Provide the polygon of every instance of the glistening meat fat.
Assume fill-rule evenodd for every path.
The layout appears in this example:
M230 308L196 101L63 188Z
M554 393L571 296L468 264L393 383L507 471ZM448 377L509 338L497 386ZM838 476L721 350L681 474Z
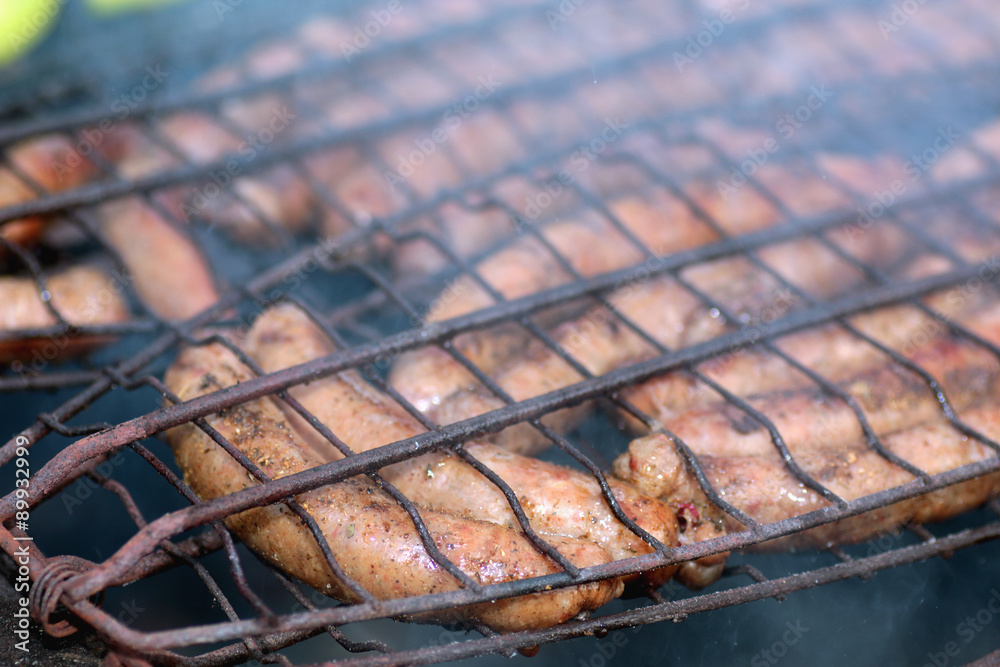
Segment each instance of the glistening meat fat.
M463 447L505 481L517 496L533 529L544 536L558 535L591 540L602 546L616 560L650 552L654 549L613 516L594 477L582 472L514 454L489 443L471 442ZM356 453L415 436L426 431L416 420L370 386L356 372L346 372L291 389L289 393ZM431 453L387 467L380 472L411 500L431 509L454 511L466 516L515 528L519 527L508 501L499 488L452 452ZM272 308L259 317L246 340L246 348L266 372L273 372L330 354L335 348L302 311L289 304ZM609 479L611 489L624 514L666 546L673 546L677 540L677 523L673 511L666 504L638 493L630 485ZM328 443L301 419L295 419L317 451L328 457L334 456ZM647 575L646 579L661 585L676 568L665 568Z
M760 523L776 522L827 507L831 504L799 479L778 459L756 456L704 456L697 457L711 485L722 498ZM991 474L761 545L761 550L816 547L863 541L883 532L895 530L905 524L941 520L972 509L1000 492L1000 475ZM797 456L795 460L831 491L848 501L914 481L914 476L884 459L871 448L849 447L820 447ZM931 475L994 457L997 452L940 420L886 436L883 442L890 451ZM663 498L698 496L700 492L669 439L660 433L635 440L615 464L615 474L632 481L647 493L660 493ZM996 403L967 411L963 416L973 426L996 438L1000 431ZM745 529L739 522L716 509L703 495L699 505L710 508L733 533Z
M315 519L344 573L376 598L386 600L460 589L460 584L431 558L406 511L366 478L353 478L299 495L296 500ZM449 512L419 511L438 549L473 580L485 585L559 572L558 566L537 551L521 533L499 525L468 519ZM359 597L332 572L311 532L284 505L269 505L229 517L225 523L253 550L281 569L326 594L350 603ZM272 400L266 398L232 407L205 420L271 479L284 477L326 463L307 446ZM441 622L474 619L502 633L556 625L602 605L621 593L621 581L608 580L432 613L424 618ZM217 498L260 483L241 464L194 424L185 424L166 433L187 483L203 499ZM225 346L214 344L184 350L166 374L166 384L182 399L193 398L250 379L252 375ZM548 541L579 568L609 562L608 553L590 541L553 537Z

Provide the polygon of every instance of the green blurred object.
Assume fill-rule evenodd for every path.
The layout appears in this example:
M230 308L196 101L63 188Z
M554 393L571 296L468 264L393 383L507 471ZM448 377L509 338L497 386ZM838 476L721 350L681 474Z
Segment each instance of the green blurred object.
M62 3L58 0L0 0L0 65L7 63L25 52L49 32L58 14Z
M54 24L61 8L68 0L0 0L0 66L5 64L23 55L34 45L47 34ZM85 0L86 6L95 13L106 14L129 9L151 7L178 1L176 0Z
M167 4L179 0L86 0L86 5L95 12L102 13L110 13L122 10L137 8L150 7Z

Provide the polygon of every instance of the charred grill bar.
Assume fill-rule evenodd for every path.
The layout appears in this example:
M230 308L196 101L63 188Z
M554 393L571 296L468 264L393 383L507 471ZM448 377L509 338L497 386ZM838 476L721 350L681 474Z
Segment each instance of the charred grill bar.
M964 341L1000 356L997 346L926 304L926 295L995 279L990 264L969 260L947 234L969 231L997 243L1000 223L986 200L1000 188L1000 148L980 139L1000 98L994 86L1000 21L986 4L968 1L942 11L953 26L994 42L954 54L960 45L912 26L889 41L860 43L847 33L863 19L870 30L889 7L865 2L758 10L687 65L673 61L690 44L683 25L698 31L710 11L691 2L676 11L630 2L635 17L674 18L670 34L650 32L577 63L532 71L530 53L510 70L518 75L478 105L516 140L502 164L469 165L449 141L436 148L462 177L427 194L404 182L402 203L369 221L351 214L350 204L307 167L309 158L340 147L355 147L380 172L393 171L390 151L435 126L470 85L467 73L440 45L477 40L503 48L496 36L546 28L546 5L525 3L462 22L418 25L413 35L374 43L349 64L328 54L285 72L206 92L193 85L137 105L125 122L173 157L172 164L136 178L122 176L114 159L94 158L101 175L80 187L49 193L9 160L5 151L18 142L53 132L79 141L82 131L107 117L106 105L55 111L26 108L25 118L0 124L1 164L40 194L0 209L0 224L35 215L63 216L83 232L88 248L122 266L94 220L94 207L133 193L170 218L160 194L179 188L199 188L230 161L231 154L195 161L163 131L161 121L176 112L199 112L237 136L248 130L226 115L225 103L271 94L294 101L299 129L238 167L247 178L287 164L309 185L319 207L352 221L335 240L316 241L286 231L239 192L228 192L281 240L280 256L239 264L255 253L213 236L211 221L170 219L186 235L213 243L212 267L229 287L212 308L185 322L166 322L139 305L127 322L1 331L0 341L109 336L139 342L94 363L26 365L0 372L0 391L9 394L64 389L60 402L19 425L33 447L61 436L71 439L45 463L33 461L31 506L56 500L82 475L117 496L136 527L123 547L93 563L32 547L35 614L47 620L60 603L120 651L168 663L214 665L264 657L325 631L357 657L347 662L376 665L419 664L498 653L650 623L799 591L972 547L1000 536L996 520L940 537L915 528L921 542L859 559L832 548L842 563L772 578L734 566L723 579L730 588L668 601L655 591L636 607L543 630L471 639L445 646L406 650L381 642L354 642L339 629L344 624L401 616L614 577L759 544L1000 471L998 456L933 476L895 457L865 422L864 413L837 384L780 350L781 337L833 322L921 377L940 398L942 414L957 430L999 452L1000 446L953 411L936 378L850 323L853 315L908 303ZM283 573L272 571L274 581L307 611L282 614L264 601L222 519L245 509L283 501L296 511L292 496L360 474L393 493L376 470L436 449L454 449L502 488L522 525L529 525L515 493L460 446L473 439L526 422L597 478L616 517L659 550L634 558L578 570L553 551L563 573L483 587L466 580L463 591L318 609ZM659 431L662 426L618 392L670 371L685 371L768 432L796 478L831 501L828 507L779 522L759 523L718 495L690 447L670 433L705 493L746 530L697 544L664 549L624 517L591 450L540 421L559 409L597 399ZM390 388L390 395L430 432L202 504L166 462L140 441L192 420L225 446L203 417L265 395L281 397L308 420L316 420L285 392L292 386L358 368L384 390L383 362L404 352L438 344L505 404L502 408L439 428ZM764 349L804 372L817 387L852 406L874 451L915 475L913 482L847 502L798 465L768 416L706 375L698 365L748 347ZM161 370L181 346L222 340L203 331L212 324L243 326L263 307L283 300L297 304L343 348L332 355L189 401L115 416L115 423L88 417L111 392L149 392L172 399ZM791 57L807 31L823 35L842 67L828 69L832 93L765 163L825 180L845 203L818 214L798 214L790 192L769 186L754 168L741 185L771 205L781 224L734 236L690 194L692 184L727 182L743 154L714 135L708 121L726 123L737 141L762 141L778 130L772 119L801 105L816 72L768 69L759 81L727 62L774 40L777 54L756 56L758 65ZM828 174L818 156L835 150L906 159L922 150L941 125L961 126L957 150L969 151L978 167L947 183L937 183L930 164L871 221L898 229L913 256L945 258L951 267L916 279L860 260L831 240L829 233L860 224L871 194ZM448 205L470 214L499 213L518 227L498 247L534 237L570 276L565 283L506 301L477 270L478 258L456 250L441 216ZM581 381L519 402L452 345L456 336L513 322L575 369ZM181 565L190 568L227 615L227 622L140 633L94 604L90 597L135 580L154 580ZM727 334L671 350L609 303L613 290L668 275L729 325ZM545 316L564 304L601 305L658 351L655 356L597 376L549 334ZM631 91L650 89L647 104L574 182L564 185L557 211L528 222L523 206L502 194L506 183L525 180L540 194L605 125L609 105L586 95L592 79L616 81ZM615 186L635 192L668 192L717 233L720 240L662 257L646 246L607 208ZM741 257L793 294L802 307L757 328L740 328L740 314L686 278L686 269ZM593 278L579 275L543 234L561 216L589 214L605 218L646 260ZM854 293L818 300L770 266L760 252L783 242L813 239L864 278ZM142 489L98 472L99 465L124 447L175 488L179 502L155 516L146 515ZM497 303L444 322L426 322L426 303L456 275L472 277ZM414 106L379 80L379 69L422 58L444 92L433 102ZM303 88L346 83L346 92L377 99L383 115L351 125L330 121L319 98L303 95ZM398 279L385 259L421 243L447 260L447 272ZM578 129L554 139L523 121L547 105L560 112L563 98L574 103ZM11 270L33 275L41 294L52 272L70 260L39 264L29 251L5 240L0 256ZM14 494L0 500L0 547L15 553ZM427 546L433 543L414 504L395 491ZM695 157L689 167L655 162L682 150ZM0 451L0 461L9 468L17 445L13 437ZM334 300L316 286L355 285ZM685 99L671 100L662 89L683 82ZM317 529L313 532L335 572L336 558ZM74 631L54 616L46 627L55 634ZM225 566L201 564L217 550L225 553ZM622 450L616 443L595 455L610 458ZM227 575L235 579L238 598L225 592ZM553 30L551 40L563 46L572 39ZM435 221L431 228L413 228L421 218ZM342 449L333 427L323 434ZM180 534L204 526L193 538Z

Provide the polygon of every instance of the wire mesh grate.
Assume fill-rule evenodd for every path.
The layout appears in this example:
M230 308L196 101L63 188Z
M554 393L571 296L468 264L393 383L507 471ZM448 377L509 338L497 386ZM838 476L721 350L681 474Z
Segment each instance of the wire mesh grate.
M26 193L0 204L3 230L42 215L53 233L34 245L4 236L0 259L8 275L38 295L49 321L0 330L0 347L37 350L0 372L0 392L26 400L31 418L0 452L7 468L31 445L33 474L26 498L32 508L72 503L83 479L118 498L120 518L111 552L78 556L56 543L31 546L36 613L53 633L73 630L55 610L60 603L123 655L164 663L223 664L252 659L290 664L281 651L324 632L360 665L416 664L495 654L692 615L872 574L996 539L999 524L991 519L940 537L914 526L919 541L860 557L831 544L832 564L769 576L749 564L729 567L717 588L676 598L654 589L626 609L507 635L473 625L482 636L415 650L351 634L356 625L627 576L739 549L793 542L844 520L971 481L988 486L1000 470L996 454L934 473L894 452L870 400L801 355L796 336L829 331L879 367L889 366L908 392L964 437L998 453L997 434L965 415L984 400L961 382L992 383L998 345L969 309L991 307L1000 229L991 205L1000 182L995 126L995 13L971 0L931 9L889 40L876 39L882 3L746 7L733 23L716 19L709 5L630 2L622 12L581 4L572 16L530 1L501 8L428 0L350 58L341 49L365 16L312 16L274 44L256 48L134 105L89 156L77 155L110 115L104 102L20 107L0 129L0 174ZM423 509L377 471L434 452L451 452L497 488L531 545L559 566L548 575L483 585L437 548ZM402 507L432 559L460 583L455 590L380 602L346 573L316 521L296 496L362 475ZM590 475L613 518L650 548L644 555L579 568L534 524L524 498L469 446L515 433ZM568 414L663 435L730 530L712 540L666 545L630 517L613 490L608 462L628 449L628 435L592 446ZM662 378L682 384L742 435L760 433L761 446L821 501L810 511L772 522L739 505L713 479L704 443L683 419L643 397ZM910 478L853 498L837 493L773 404L732 384L727 367L748 358L779 367L796 389L846 409L864 449ZM201 251L219 293L210 306L183 318L158 315L106 223L110 204L131 199ZM345 457L274 480L205 418L272 395ZM352 604L323 605L279 569L243 548L222 520L267 504L280 504L306 524L328 566L358 600ZM300 386L355 371L425 432L359 453L289 392ZM132 582L150 583L183 571L220 609L213 622L136 630L91 599ZM397 389L386 373L401 356L432 348L463 372L488 409L440 423ZM261 482L220 499L199 501L156 436L188 422L196 425ZM331 354L268 373L234 341L266 310L291 303L333 342ZM82 258L117 276L127 316L116 322L74 323L51 296L61 273ZM160 377L181 348L221 345L252 372L246 380L183 402ZM551 384L526 395L469 343L507 335L522 351L560 370ZM946 340L951 358L974 361L984 377L944 376L926 368L913 340L884 341L871 323L896 316L922 335ZM676 332L657 325L666 316L622 307L629 294L657 288L692 306ZM75 154L87 177L46 181L19 153L48 139L67 151L50 155L58 166ZM636 210L671 219L696 241L674 247L636 227ZM624 342L610 361L587 356L581 326ZM21 546L13 492L1 500L6 521L0 540L9 555ZM480 307L442 319L436 314L450 292L481 295ZM505 282L510 257L519 258L533 283ZM586 232L603 245L590 254L566 240ZM146 483L172 495L164 504L148 498ZM86 349L74 360L60 358L74 344ZM128 475L112 474L124 450Z

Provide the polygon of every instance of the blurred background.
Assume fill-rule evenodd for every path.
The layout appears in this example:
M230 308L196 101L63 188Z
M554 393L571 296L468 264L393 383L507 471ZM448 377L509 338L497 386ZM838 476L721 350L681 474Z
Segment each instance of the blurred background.
M1000 592L1000 543L990 542L941 558L893 568L864 581L853 579L792 594L783 601L765 600L694 615L682 621L616 631L603 638L581 638L544 647L529 664L602 667L606 664L707 665L921 665L966 664L998 648L1000 621L988 608ZM151 67L168 74L150 95L151 105L183 95L207 69L240 61L253 47L292 34L317 15L359 22L383 5L311 0L200 0L165 2L103 0L38 3L4 0L0 13L0 33L10 37L0 50L0 139L12 128L72 117L81 110L109 108L133 91ZM136 532L117 497L82 478L32 514L33 535L44 553L73 554L99 563ZM223 617L208 591L183 568L110 592L102 604L136 629L150 630L221 621ZM752 36L739 20L722 37L702 72L717 77L716 65L728 63L730 91L756 78L753 62L739 62L745 50L794 64L795 45L769 53L768 31ZM109 460L103 472L137 491L147 519L184 506L183 500L139 457L128 451ZM343 628L357 642L378 639L403 650L465 639L464 629L378 621ZM0 432L4 440L30 425L37 414L51 411L74 396L77 388L0 392ZM736 573L747 564L771 578L837 564L832 554L806 552L776 555L733 555L731 571L712 591L751 583L750 577ZM135 390L114 389L92 404L77 422L115 424L157 408L161 398L149 387ZM972 123L995 117L1000 108L991 92L983 90L982 97L952 98L943 110L913 114L916 126L929 129L959 117ZM726 3L683 3L691 23L664 27L678 47L664 49L661 59L668 64ZM584 14L616 11L609 0L563 1L529 6L536 41L571 4ZM907 41L907 35L880 36L879 20L891 21L896 3L849 2L853 14L867 18L876 55ZM260 595L282 613L300 610L263 567L241 547L249 580ZM94 369L143 349L150 339L141 332L123 337L120 344L62 366L67 371ZM320 636L282 651L296 664L332 660L350 655L330 637ZM249 258L228 260L224 273L236 282L274 263L285 250L262 247ZM606 96L615 95L599 62L600 42L570 21L551 30L580 31L593 66L594 85ZM920 538L905 532L844 550L861 558L918 543ZM595 419L575 435L583 440L620 445L626 438L606 419ZM50 434L31 450L35 469L75 438ZM943 536L996 518L984 509L930 529ZM764 11L766 29L781 32L784 11L791 26L809 2ZM217 229L197 230L209 253L233 257L229 243ZM819 81L844 62L834 50L824 65L813 65L802 80ZM934 30L929 18L903 13L913 34ZM318 278L308 289L324 298L344 284ZM162 460L173 464L169 449L158 439L143 442ZM772 128L786 108L762 110L760 127ZM964 6L955 10L963 29L974 30L973 9ZM672 584L660 592L671 601L695 594ZM601 612L611 613L649 603L620 599ZM151 362L147 372L159 376L172 357L168 353ZM463 662L478 665L510 664L508 657L490 656ZM202 560L224 574L224 557L217 553ZM230 577L218 577L232 599L241 602ZM14 485L10 466L2 470L4 494ZM995 68L997 53L968 68ZM942 664L940 655L952 641L959 649ZM742 107L747 100L731 97L716 104ZM917 105L924 93L918 88L908 102ZM312 594L314 604L330 604L322 595ZM810 89L805 85L789 92L799 97ZM906 109L894 108L894 117L904 117ZM872 58L891 71L886 58ZM401 317L387 329L406 325ZM244 602L238 612L252 615ZM748 85L747 99L758 97ZM638 11L631 21L644 23Z

